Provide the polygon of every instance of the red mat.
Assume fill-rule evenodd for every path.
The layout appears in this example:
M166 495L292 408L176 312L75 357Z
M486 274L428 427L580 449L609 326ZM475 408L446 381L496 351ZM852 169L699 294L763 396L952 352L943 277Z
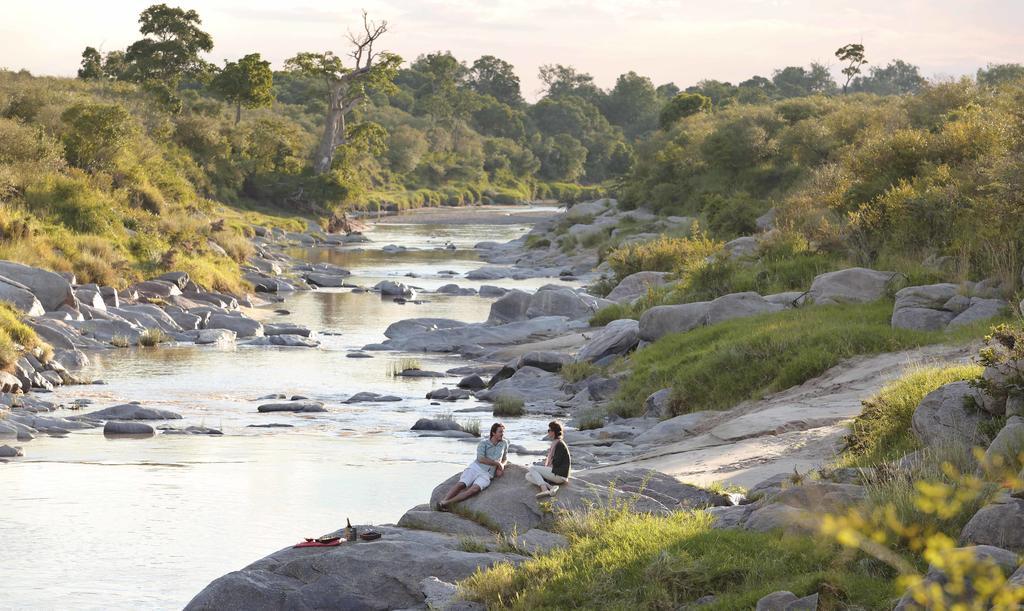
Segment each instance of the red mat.
M332 542L326 543L322 543L315 541L307 541L301 542L293 546L293 548L316 547L327 547L336 546L341 544L343 540L338 540Z

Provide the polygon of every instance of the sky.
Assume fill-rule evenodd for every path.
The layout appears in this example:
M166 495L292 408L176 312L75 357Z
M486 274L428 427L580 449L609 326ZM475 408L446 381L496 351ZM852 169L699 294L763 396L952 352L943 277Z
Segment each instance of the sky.
M539 92L538 66L549 63L567 64L594 75L598 85L610 89L619 74L633 70L660 84L672 81L683 88L707 77L736 83L756 74L770 76L773 69L818 61L840 71L833 52L848 42L863 42L869 63L880 66L897 57L917 65L927 78L949 78L972 73L989 63L1024 62L1024 1L1020 0L748 0L689 1L679 0L486 0L401 0L323 1L214 0L166 2L198 11L216 46L206 59L218 63L257 51L276 68L298 51L346 51L346 31L360 26L360 9L390 24L380 48L396 52L408 61L423 53L447 50L468 63L482 55L495 55L514 64L526 97L534 100ZM0 67L48 75L75 75L84 46L94 46L104 51L124 48L139 37L137 15L153 2L128 0L89 2L64 0L0 1L7 5L0 13Z

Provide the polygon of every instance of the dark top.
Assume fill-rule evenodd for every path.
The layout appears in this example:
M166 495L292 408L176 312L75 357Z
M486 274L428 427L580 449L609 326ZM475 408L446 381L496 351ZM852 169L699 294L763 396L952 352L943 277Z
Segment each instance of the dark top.
M570 469L571 461L570 453L564 441L558 440L555 445L551 468L553 473L562 477L568 478Z

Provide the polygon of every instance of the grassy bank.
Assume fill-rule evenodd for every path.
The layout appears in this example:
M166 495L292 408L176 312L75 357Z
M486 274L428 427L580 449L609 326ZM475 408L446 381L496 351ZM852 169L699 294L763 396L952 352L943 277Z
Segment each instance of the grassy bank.
M954 332L919 332L891 328L892 303L884 300L870 304L808 307L730 321L664 337L636 353L632 358L633 370L613 402L614 412L624 415L639 414L645 397L662 388L672 388L671 410L674 415L707 409L726 409L743 400L755 398L801 384L852 356L903 350L929 344L961 341L982 335L987 326L961 328Z
M463 581L463 590L469 598L485 603L490 608L533 609L601 608L606 609L675 609L709 594L717 597L705 609L714 610L753 608L759 598L780 589L804 596L824 588L832 597L820 608L833 608L840 603L853 604L872 609L885 608L891 598L898 595L886 570L858 561L857 554L842 554L836 544L803 536L710 529L711 517L703 512L682 512L663 517L642 516L616 510L590 513L587 517L563 521L560 527L569 538L572 546L526 562L518 568L503 564Z
M0 370L10 371L24 350L36 351L44 362L49 360L53 353L52 347L41 340L32 328L22 322L21 315L5 302L0 302Z

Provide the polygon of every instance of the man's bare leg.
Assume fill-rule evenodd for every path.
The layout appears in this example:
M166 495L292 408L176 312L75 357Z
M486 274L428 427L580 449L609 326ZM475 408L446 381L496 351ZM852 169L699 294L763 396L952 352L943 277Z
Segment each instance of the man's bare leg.
M481 491L480 487L474 484L452 498L441 502L441 507L447 507L451 505L465 500L475 495Z
M465 484L461 482L457 482L451 489L443 500L439 502L439 507L443 508L449 504L453 498L466 488Z

